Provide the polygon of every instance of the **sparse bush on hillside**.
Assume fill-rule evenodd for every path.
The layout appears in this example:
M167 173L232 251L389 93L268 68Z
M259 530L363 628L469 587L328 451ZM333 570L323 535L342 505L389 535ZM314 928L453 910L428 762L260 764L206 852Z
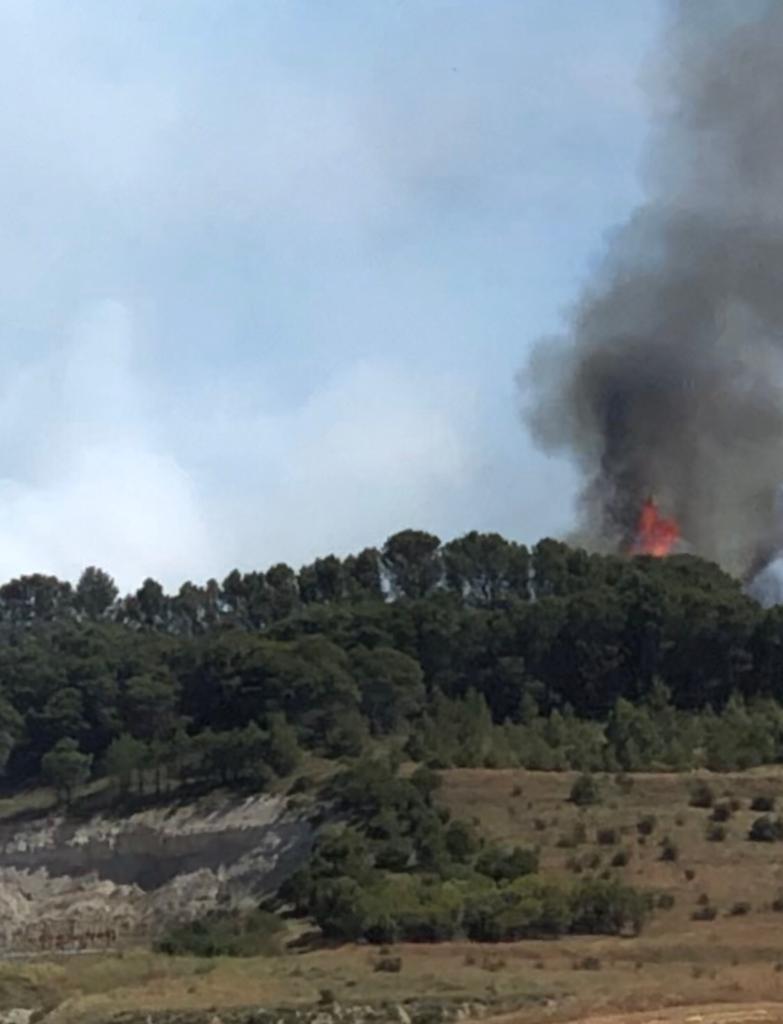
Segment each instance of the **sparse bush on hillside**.
M690 788L689 804L694 807L701 808L708 808L712 807L715 799L713 790L709 784L704 780L697 780Z
M751 912L751 907L750 903L743 901L739 901L734 903L728 912L728 916L743 916Z
M640 836L649 836L654 832L657 824L657 820L655 816L651 814L647 814L640 818L637 823L637 830Z
M706 831L706 839L710 842L722 842L726 839L727 831L724 825L714 822L709 822Z
M663 910L669 910L673 908L675 904L675 897L672 893L666 892L661 892L656 899L656 906Z
M775 806L775 797L768 795L757 795L751 800L750 808L754 811L768 813L773 811Z
M679 850L677 846L669 836L665 836L661 841L660 846L660 851L659 860L666 862L676 862L679 857Z
M604 827L597 830L596 840L599 845L607 846L616 845L618 838L617 830L613 828Z
M783 823L780 818L774 819L765 815L754 820L748 834L748 840L755 842L775 842L783 839Z
M732 810L730 806L727 802L723 802L714 804L710 816L710 820L714 822L723 823L729 821L732 815Z
M617 868L624 867L629 863L630 857L629 851L625 849L621 849L616 852L612 858L611 862L611 866Z
M713 921L717 916L717 909L708 904L707 905L699 906L691 915L691 919L694 921Z
M584 773L576 779L571 788L569 796L569 800L576 805L582 807L597 804L600 800L600 791L597 783L594 777L588 773Z

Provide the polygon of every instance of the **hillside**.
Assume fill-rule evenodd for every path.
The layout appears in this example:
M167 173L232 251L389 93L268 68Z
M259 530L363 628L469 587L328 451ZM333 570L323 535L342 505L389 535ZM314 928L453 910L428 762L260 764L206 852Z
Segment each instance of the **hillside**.
M515 1010L565 1018L605 1005L609 1008L762 996L775 999L783 972L783 946L776 937L783 903L783 876L777 867L783 793L783 615L748 598L737 581L699 558L602 557L547 540L529 549L494 535L471 534L446 544L426 533L406 531L355 557L321 559L297 572L280 565L166 596L153 580L122 600L106 573L90 568L76 587L33 576L0 587L0 747L6 769L0 803L0 943L6 956L38 958L8 975L0 1005L52 1010L51 1021L105 1020L116 1012L226 1008L291 1006L324 1017L334 1000L406 1024Z

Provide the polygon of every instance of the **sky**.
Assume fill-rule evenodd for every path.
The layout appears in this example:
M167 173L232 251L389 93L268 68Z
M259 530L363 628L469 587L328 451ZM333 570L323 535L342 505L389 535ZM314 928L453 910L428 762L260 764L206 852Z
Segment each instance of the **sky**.
M571 466L537 453L520 418L514 377L536 339L560 330L610 231L642 198L644 144L650 131L649 67L662 24L657 0L136 0L0 0L0 460L0 579L38 571L74 580L87 564L105 568L127 592L152 575L169 589L285 561L296 567L320 555L357 551L409 526L429 530L446 540L476 528L527 542L564 533L572 523L577 482Z

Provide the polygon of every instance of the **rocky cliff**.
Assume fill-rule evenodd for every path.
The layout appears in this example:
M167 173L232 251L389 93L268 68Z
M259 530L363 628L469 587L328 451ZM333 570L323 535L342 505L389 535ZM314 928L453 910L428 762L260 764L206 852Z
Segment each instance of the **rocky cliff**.
M6 954L53 950L68 951L108 948L153 935L165 921L193 919L217 907L236 906L255 901L300 864L310 847L312 829L304 813L292 809L285 798L258 796L239 801L213 797L185 805L151 809L118 819L100 816L76 823L58 815L20 825L0 825L0 950Z

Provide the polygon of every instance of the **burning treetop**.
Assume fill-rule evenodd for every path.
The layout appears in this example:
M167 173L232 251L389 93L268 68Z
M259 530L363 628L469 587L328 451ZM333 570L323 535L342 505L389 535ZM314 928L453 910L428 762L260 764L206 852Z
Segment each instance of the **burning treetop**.
M639 516L636 536L631 550L633 554L643 554L661 557L670 554L680 538L680 531L676 521L663 516L653 498L649 497L644 503Z

